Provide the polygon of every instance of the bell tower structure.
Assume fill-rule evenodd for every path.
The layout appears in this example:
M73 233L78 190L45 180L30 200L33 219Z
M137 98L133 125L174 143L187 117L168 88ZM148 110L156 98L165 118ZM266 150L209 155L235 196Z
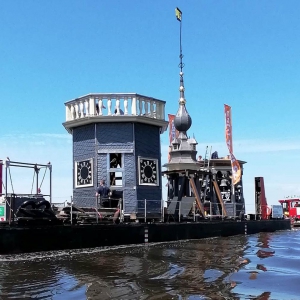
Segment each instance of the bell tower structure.
M166 129L168 124L165 120L165 101L134 93L103 93L101 94L91 94L66 102L66 120L63 124L66 129L72 136L73 152L73 199L75 204L81 207L95 207L95 192L100 180L104 180L112 192L111 196L107 201L109 206L116 200L112 206L116 207L121 203L123 215L144 215L145 209L148 214L157 216L161 214L162 202L161 159L160 136ZM103 203L99 203L100 208Z

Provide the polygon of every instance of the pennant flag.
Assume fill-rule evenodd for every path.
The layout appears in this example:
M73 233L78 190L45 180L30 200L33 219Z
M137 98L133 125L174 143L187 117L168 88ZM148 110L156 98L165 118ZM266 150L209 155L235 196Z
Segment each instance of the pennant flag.
M238 183L241 179L241 169L240 165L238 161L233 154L232 134L232 130L231 113L231 107L225 104L224 103L225 117L225 137L231 160L232 171L232 175L233 183L234 185Z
M182 18L182 14L181 10L177 7L175 9L175 13L177 20L181 22Z
M232 132L231 115L231 107L225 104L224 103L225 115L225 134L226 142L228 149L230 153L233 153L232 136Z

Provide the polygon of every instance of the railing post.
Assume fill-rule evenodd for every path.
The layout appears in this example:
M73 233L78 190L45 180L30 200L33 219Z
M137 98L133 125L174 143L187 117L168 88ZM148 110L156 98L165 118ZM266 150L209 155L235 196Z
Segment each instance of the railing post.
M79 117L79 104L76 102L74 106L75 110L75 118L73 119L78 119Z
M212 220L212 202L210 200L210 220Z
M71 105L66 105L66 121L70 121L71 119Z
M146 224L147 217L146 212L147 214L147 203L145 198L144 203L144 220Z
M71 220L70 219L71 222L71 226L72 224L72 217L73 209L73 205L72 196L70 197L71 199L71 206L70 210Z
M133 115L137 115L137 102L136 97L134 97L132 98L131 113Z
M74 120L76 117L75 118L76 114L75 104L71 104L71 109L70 107L71 115L71 119L69 120Z
M234 209L233 207L234 218L236 218L236 202L234 202Z
M109 97L107 101L108 114L109 116L112 115L111 109L112 105L111 98Z
M179 223L181 220L181 201L179 201Z
M93 97L90 97L89 100L89 115L94 116L95 114L95 102Z
M89 100L87 97L84 101L85 115L85 116L89 116L90 115Z
M80 118L83 118L84 116L84 107L83 100L80 100L79 105Z
M141 115L139 116L143 115L143 105L144 99L142 98L140 98L138 99L139 103L139 114L137 115Z
M193 219L194 223L196 220L196 214L195 216L196 212L196 204L194 200L193 205Z
M96 222L98 225L98 197L97 196L95 197L96 201L96 208L95 206L96 210Z
M124 97L124 115L128 115L128 98L126 97Z
M156 101L155 103L156 105L156 117L157 119L161 119L161 103Z
M116 99L116 111L115 115L120 115L120 101L118 97Z
M164 222L164 201L162 198L162 222Z
M122 199L122 198L119 199L119 203L120 217L120 221L122 224L124 220L124 216L122 210L123 212Z
M162 103L160 104L161 108L160 119L164 120L165 116L165 107L164 103Z
M148 106L149 101L144 99L143 98L144 106L145 116L146 114L147 118L149 113Z
M154 115L154 105L153 100L150 100L150 114L151 118L152 118L156 117Z

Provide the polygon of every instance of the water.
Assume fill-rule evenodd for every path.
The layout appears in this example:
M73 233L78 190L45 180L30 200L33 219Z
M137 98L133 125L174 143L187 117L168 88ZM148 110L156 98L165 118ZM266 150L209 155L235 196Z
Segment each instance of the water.
M50 252L5 256L0 256L0 299L52 299L56 300L97 299L187 299L191 300L206 299L258 299L262 300L271 299L300 299L300 230L271 233L264 233L248 236L237 236L225 238L215 238L196 241L185 241L169 243L102 248L81 250Z

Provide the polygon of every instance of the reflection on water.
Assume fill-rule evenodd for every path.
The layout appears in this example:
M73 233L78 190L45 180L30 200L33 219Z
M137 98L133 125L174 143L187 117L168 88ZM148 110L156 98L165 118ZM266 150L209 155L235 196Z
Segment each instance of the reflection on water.
M0 256L0 299L133 299L188 299L192 300L201 299L298 299L300 292L299 278L300 272L300 266L298 262L300 251L300 231L287 231L274 233L262 233L250 236L240 236L168 243L90 249L39 253L22 255Z

